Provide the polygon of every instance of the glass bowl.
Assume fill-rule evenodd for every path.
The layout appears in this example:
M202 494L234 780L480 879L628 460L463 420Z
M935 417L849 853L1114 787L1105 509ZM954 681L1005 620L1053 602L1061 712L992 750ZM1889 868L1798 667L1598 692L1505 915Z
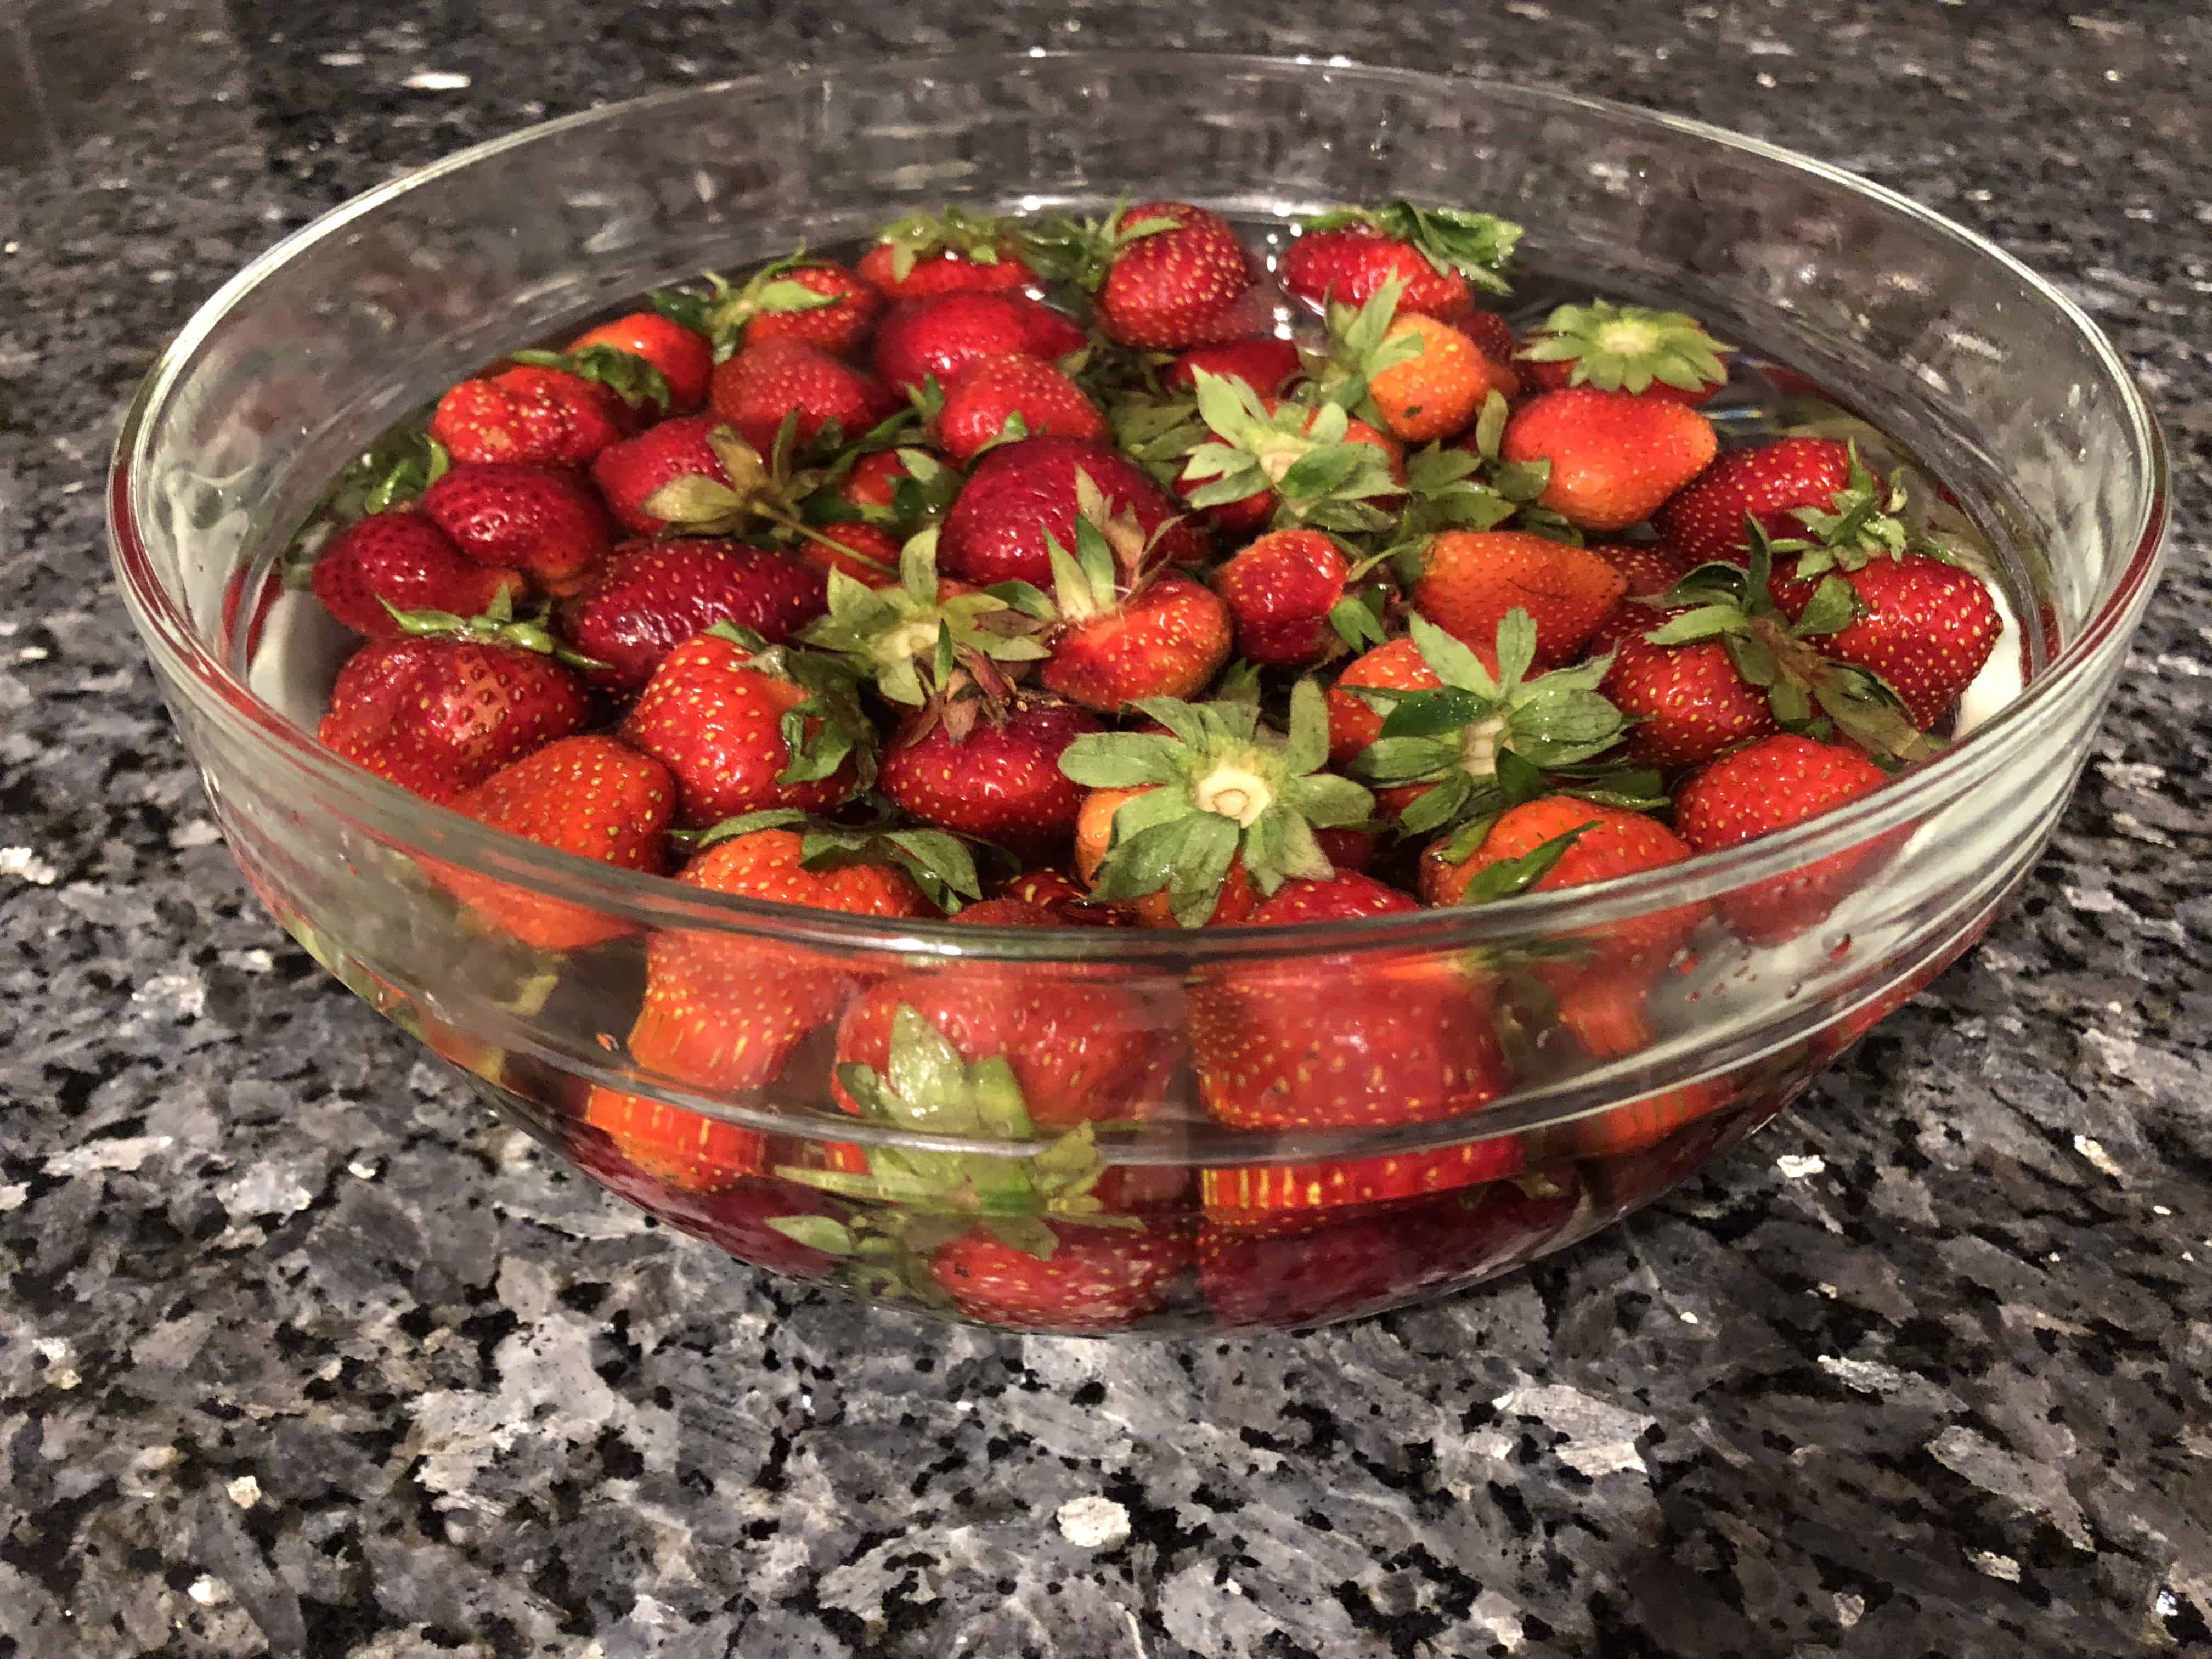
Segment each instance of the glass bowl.
M111 481L113 552L129 605L235 857L276 918L341 980L466 1074L485 1097L617 1192L746 1261L908 1307L1035 1330L1186 1331L1308 1325L1466 1287L1574 1241L1678 1183L1783 1107L1825 1063L1968 947L2029 868L2065 804L2155 576L2166 509L2159 434L2112 349L2063 296L1985 240L1837 169L1690 121L1556 93L1407 72L1237 57L1032 53L780 71L592 111L470 150L360 197L280 244L216 295L159 360L126 418ZM1870 413L1987 532L2022 690L1931 763L1840 812L1691 865L1504 904L1288 929L1029 931L876 921L765 905L616 871L485 830L340 762L313 741L313 716L347 641L309 602L273 580L276 556L332 477L378 433L518 342L570 332L655 283L865 236L884 220L951 201L989 212L1104 207L1122 193L1197 200L1254 228L1339 203L1405 198L1480 205L1527 226L1522 264L1597 292L1686 309L1822 389L1828 418ZM856 1118L833 1097L838 1011L860 997L1106 1020L1122 1066L1112 1118L1085 1136L988 1111L947 1135L938 1120ZM647 1070L626 1047L647 975L679 956L770 1000L813 996L795 1043L736 1088L714 1066ZM1205 1087L1237 1063L1219 1033L1257 1007L1291 1012L1346 1085L1297 1128L1257 1129L1208 1118ZM499 888L602 918L604 943L547 957L484 918ZM1628 977L1600 942L1634 935L1681 945ZM1609 1015L1563 1024L1553 1004L1595 996ZM1029 1291L992 1293L1010 1251ZM918 1170L932 1176L927 1203L896 1203Z

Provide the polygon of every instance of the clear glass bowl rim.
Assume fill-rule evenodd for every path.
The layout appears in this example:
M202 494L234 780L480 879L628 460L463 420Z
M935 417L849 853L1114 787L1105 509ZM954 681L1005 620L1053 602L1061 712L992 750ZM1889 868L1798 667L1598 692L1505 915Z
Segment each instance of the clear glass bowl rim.
M1027 50L985 55L940 54L848 64L791 64L701 87L670 89L538 124L459 151L357 195L280 240L216 290L164 349L140 386L118 435L106 498L111 552L128 608L149 652L194 709L312 782L313 799L337 807L387 843L503 881L662 928L690 927L843 949L1048 963L1101 962L1173 969L1325 950L1433 951L1469 947L1599 923L1717 896L1844 851L1905 823L1976 784L1999 737L2097 690L2099 667L2125 646L2132 619L2156 578L2169 518L2170 479L2164 440L2136 382L2102 330L2052 284L1988 240L1899 193L1813 157L1691 118L1582 94L1427 71L1254 54ZM428 183L546 137L691 102L787 89L795 76L827 86L864 80L994 79L1048 60L1060 65L1210 76L1243 71L1455 92L1555 112L1583 112L1729 150L1808 176L1902 217L2011 272L2050 313L2087 345L2120 402L2130 434L2131 485L2142 503L2128 562L2100 609L2011 704L1938 757L1863 800L1790 830L1674 866L1489 906L1285 927L1233 927L1158 933L1104 929L1037 930L855 917L712 893L662 877L618 870L483 826L343 762L240 682L198 640L154 566L145 485L168 395L191 372L199 344L294 257Z

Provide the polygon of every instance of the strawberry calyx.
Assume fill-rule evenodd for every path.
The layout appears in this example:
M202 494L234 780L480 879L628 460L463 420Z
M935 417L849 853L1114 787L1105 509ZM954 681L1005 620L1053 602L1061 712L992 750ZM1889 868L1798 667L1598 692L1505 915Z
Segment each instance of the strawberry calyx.
M642 356L601 342L569 353L533 349L509 354L509 360L518 364L556 369L609 387L635 410L653 404L664 415L673 407L674 396L663 374Z
M1538 641L1534 621L1517 607L1498 623L1494 676L1468 646L1414 612L1407 617L1408 631L1425 662L1444 684L1433 691L1357 687L1351 690L1385 716L1381 735L1352 763L1355 775L1377 787L1432 784L1400 812L1398 827L1406 834L1428 834L1482 817L1492 819L1514 802L1501 769L1509 756L1524 762L1540 793L1550 790L1549 773L1590 760L1618 742L1626 725L1619 709L1597 690L1612 664L1610 654L1529 678ZM1511 783L1525 788L1531 781L1516 771Z
M1185 927L1200 927L1211 916L1233 862L1241 858L1249 878L1267 896L1292 877L1327 880L1335 872L1313 835L1316 829L1361 826L1372 812L1373 796L1358 781L1323 772L1328 754L1327 708L1318 683L1303 678L1292 690L1286 735L1261 724L1257 704L1224 701L1195 705L1169 698L1142 699L1135 708L1167 729L1164 733L1118 732L1085 735L1070 745L1059 762L1063 774L1086 787L1144 790L1121 805L1115 816L1112 843L1092 882L1093 896L1109 902L1134 900L1165 889L1176 921Z
M1670 646L1719 638L1742 680L1765 692L1778 722L1787 730L1824 740L1838 731L1883 764L1900 765L1928 758L1941 750L1940 741L1919 731L1894 689L1871 670L1825 657L1813 641L1850 625L1863 608L1848 579L1832 572L1823 575L1794 624L1773 601L1769 587L1775 546L1754 515L1746 514L1751 550L1748 568L1718 562L1699 566L1660 599L1642 603L1680 612L1643 636L1652 646Z
M1278 501L1275 526L1361 533L1389 529L1393 516L1372 504L1375 498L1399 495L1403 487L1392 477L1388 456L1374 445L1347 440L1350 416L1341 405L1331 403L1316 409L1286 401L1271 411L1245 381L1200 370L1194 375L1197 411L1214 439L1189 450L1180 477L1200 486L1187 497L1194 509L1227 505L1271 490Z
M1124 195L1103 219L1079 218L1068 214L1049 214L1012 222L1017 249L1041 276L1072 283L1086 292L1094 293L1102 286L1117 256L1131 243L1146 237L1181 228L1179 221L1165 216L1127 221L1128 198Z
M1166 396L1126 395L1111 400L1106 413L1116 447L1164 488L1173 489L1192 453L1212 438L1212 433L1200 416L1195 395Z
M873 590L838 569L828 573L828 612L800 630L801 641L836 655L891 702L919 708L951 680L957 666L980 658L1012 664L1041 660L1050 653L1038 635L1046 625L992 590L945 593L935 568L935 531L924 531L909 538L902 550L898 584Z
M905 216L880 228L874 240L890 248L893 278L903 283L921 258L950 252L979 265L996 265L1001 262L1001 251L1012 241L1012 222L996 216L969 214L957 206L947 206L936 214L917 213Z
M690 537L729 534L757 520L775 527L772 533L782 540L807 539L848 558L855 555L805 519L802 505L834 483L858 455L866 452L890 422L866 435L823 471L800 470L795 465L797 415L793 413L780 426L767 458L727 424L718 424L707 433L705 441L725 472L722 479L696 472L669 480L639 503L642 512L664 522L664 534Z
M669 319L706 336L713 344L717 363L733 355L750 319L763 313L789 314L824 308L837 303L842 296L820 293L792 277L793 271L820 262L809 259L803 244L791 254L763 265L741 285L733 284L717 272L704 273L700 280L708 285L705 294L686 286L652 291L647 298L653 309Z
M1695 319L1683 313L1594 300L1586 305L1563 305L1554 309L1520 356L1534 362L1572 363L1568 384L1640 394L1656 382L1693 393L1727 380L1728 370L1719 354L1735 349L1712 337Z
M1119 514L1088 473L1078 467L1073 480L1076 501L1075 549L1072 555L1047 531L1045 540L1054 576L1054 591L1047 601L1050 617L1071 627L1114 613L1144 588L1164 565L1155 556L1159 541L1182 520L1172 517L1164 520L1147 536L1133 507L1125 505Z
M799 866L811 871L859 863L897 867L911 877L932 902L950 915L982 895L972 852L961 838L947 831L931 829L890 829L879 824L852 825L828 823L794 808L774 808L738 815L698 832L671 832L670 840L695 852L765 830L794 830L801 836Z
M1459 274L1474 287L1501 295L1511 291L1502 274L1523 234L1522 226L1484 212L1448 206L1421 207L1401 198L1377 208L1344 206L1296 222L1302 231L1327 231L1359 226L1412 246L1442 275Z
M1394 275L1384 281L1367 302L1357 307L1332 301L1326 313L1326 346L1300 348L1309 381L1299 392L1339 405L1370 425L1381 427L1384 419L1368 394L1369 381L1385 369L1419 356L1425 348L1418 333L1389 334L1405 287L1403 280Z
M806 521L819 526L854 520L912 534L942 520L963 482L962 473L930 452L910 447L876 443L873 448L894 447L903 471L890 484L891 499L887 505L858 504L844 499L836 489L864 454L871 453L872 433L858 445L840 452L801 504ZM896 430L904 430L905 420L898 416Z
M787 683L811 694L782 713L778 730L791 759L775 781L782 784L817 781L832 777L850 757L855 768L858 789L866 789L873 782L877 732L858 699L860 677L842 657L788 642L769 645L756 632L725 620L708 627L704 634L738 645L749 653L742 667Z
M1831 495L1829 509L1802 507L1794 513L1810 534L1772 541L1772 554L1797 556L1794 575L1803 580L1836 570L1852 572L1863 569L1875 556L1901 557L1924 546L1900 517L1908 502L1902 482L1887 484L1863 465L1854 441L1847 446L1847 485Z
M469 617L435 609L403 611L379 595L379 601L404 635L417 638L449 638L501 645L550 657L571 667L586 671L604 670L607 665L569 648L552 633L542 611L517 617L514 611L511 588L502 586L483 613Z

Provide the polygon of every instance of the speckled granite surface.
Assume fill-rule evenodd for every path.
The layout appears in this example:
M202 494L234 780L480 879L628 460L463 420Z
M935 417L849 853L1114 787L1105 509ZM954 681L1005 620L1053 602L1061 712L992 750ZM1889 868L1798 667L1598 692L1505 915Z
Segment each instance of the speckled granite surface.
M2204 571L2212 477L2210 15L2199 4L1908 0L1506 4L901 5L865 27L826 7L475 0L301 7L275 0L29 0L0 21L0 1656L1033 1655L2013 1656L2212 1651L2212 586ZM2110 329L2161 406L2180 472L2176 556L2088 779L2027 893L1981 948L1838 1068L1800 1109L1669 1204L1483 1297L1300 1339L1144 1348L990 1340L793 1294L644 1223L493 1122L288 945L249 900L213 832L107 582L98 506L104 451L132 382L200 297L281 232L391 172L544 114L775 60L971 42L1138 44L1168 40L1510 74L1710 117L1854 166L1981 228L2061 279Z

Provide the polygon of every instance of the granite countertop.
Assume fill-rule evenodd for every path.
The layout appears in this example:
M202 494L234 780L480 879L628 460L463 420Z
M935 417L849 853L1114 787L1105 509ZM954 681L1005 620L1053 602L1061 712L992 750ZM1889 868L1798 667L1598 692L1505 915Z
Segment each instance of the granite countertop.
M2212 1651L2212 902L2202 888L2212 817L2212 368L2203 319L2212 309L2212 15L2202 4L1860 0L1279 5L1089 3L885 6L881 26L832 21L845 7L532 0L300 6L269 0L29 0L0 21L0 1656L1011 1655L2017 1656ZM1158 45L1163 40L1505 74L1711 118L1854 167L1978 228L2055 276L2108 328L2161 409L2179 473L2175 556L2078 797L2024 893L1981 947L1834 1069L1796 1109L1669 1202L1483 1295L1299 1338L1142 1346L1006 1338L920 1324L783 1287L645 1222L504 1128L283 939L228 862L108 582L100 513L105 453L133 382L202 297L280 234L394 171L550 113L773 62L969 44Z

